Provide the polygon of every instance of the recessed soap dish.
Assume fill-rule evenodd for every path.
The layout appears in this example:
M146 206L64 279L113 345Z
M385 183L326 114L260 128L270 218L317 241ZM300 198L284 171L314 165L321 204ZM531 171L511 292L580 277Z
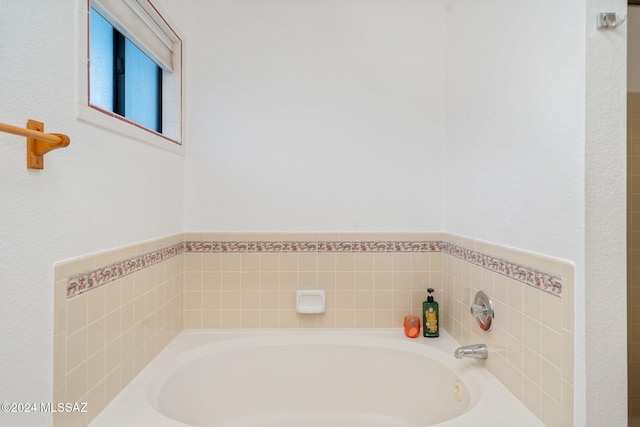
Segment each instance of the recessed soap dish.
M316 314L325 312L325 290L300 290L296 292L296 309L297 313L306 314Z

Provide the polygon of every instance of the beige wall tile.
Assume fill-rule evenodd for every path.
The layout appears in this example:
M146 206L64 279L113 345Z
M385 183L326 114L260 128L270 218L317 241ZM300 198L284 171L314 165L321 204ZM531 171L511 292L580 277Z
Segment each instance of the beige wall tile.
M401 327L402 323L402 320L394 322L393 310L374 310L374 327L379 328Z
M302 271L297 273L297 289L302 290L310 290L318 288L317 283L317 279L316 272Z
M280 271L278 278L278 289L281 291L290 291L298 289L297 282L297 272L293 271Z
M257 271L251 271L245 272L244 270L241 274L241 289L244 291L256 291L260 289L260 273Z
M335 293L335 308L339 310L351 310L355 308L355 291L351 290L336 290Z
M184 272L199 272L203 271L203 254L197 253L186 253L184 257ZM207 254L208 262L213 260Z
M550 295L538 289L469 263L461 259L442 254L444 267L442 308L447 330L463 345L484 341L490 348L490 359L485 364L507 388L538 416L554 425L572 426L573 391L572 387L573 369L573 273L572 266L563 261L463 238L444 236L446 241L486 254L495 256L562 277L562 297ZM490 333L482 333L468 312L472 296L480 287L494 296L496 315L496 329Z
M526 377L523 377L523 397L522 401L529 410L533 412L536 416L540 418L541 414L540 405L541 396L541 392L537 384L536 384Z
M377 310L381 309L388 310L394 308L393 304L394 300L394 291L381 290L383 291L374 291L373 296L373 308Z
M562 382L561 369L543 358L540 358L540 384L541 388L545 394L551 397L554 401L558 403L562 401Z
M294 328L298 327L298 316L294 309L286 308L280 308L278 320L278 328Z
M363 308L365 309L357 309L355 313L355 328L367 328L371 327L370 325L375 324L375 310L371 309Z
M278 295L278 308L281 310L286 311L290 310L295 312L295 308L296 292L287 290L285 291L280 291Z
M201 316L202 328L221 328L221 310L203 310Z
M65 385L66 367L66 334L65 332L54 335L53 344L53 386L55 390Z
M523 318L523 329L524 333L522 341L527 346L537 353L540 353L541 345L541 325L537 320L525 315Z
M485 339L494 356L486 365L510 390L538 415L550 420L571 419L567 397L572 395L573 346L572 269L570 265L532 254L466 238L435 233L436 237L483 253L496 254L511 261L525 260L529 266L545 266L547 272L562 271L563 295L559 298L444 253L187 253L91 291L82 300L66 299L63 272L78 270L74 263L61 265L57 271L56 313L65 313L63 326L56 325L59 343L66 336L64 350L56 351L57 358L64 357L86 371L89 362L96 364L101 356L112 370L100 378L100 371L92 372L89 383L94 387L82 393L94 396L98 405L106 404L125 377L131 379L169 340L168 328L175 334L183 327L236 328L401 327L404 314L419 314L427 286L436 289L436 299L440 304L440 322L462 345ZM428 233L308 234L246 233L206 233L198 236L205 240L238 241L301 241L317 239L358 241L393 240L430 240ZM473 294L482 287L496 298L498 329L488 334L481 333L468 311ZM320 315L300 315L295 312L295 293L296 289L326 289L327 311ZM98 333L103 324L105 332L104 344ZM59 388L70 379L67 373L64 381L55 381ZM122 378L117 387L114 372ZM103 254L99 259L110 259L111 254ZM84 346L85 350L67 352Z
M540 419L548 426L562 426L562 408L560 404L555 400L545 393L541 393L540 400Z
M351 272L355 271L355 258L353 253L341 253L336 256L336 272Z
M355 310L339 310L341 309L335 311L335 322L337 328L351 328L355 327ZM374 323L375 325L375 318Z
M206 271L202 273L201 280L203 281L201 282L203 291L218 291L222 289L222 275L219 271L215 272L208 272ZM200 287L195 284L189 288L195 290L200 290Z
M86 293L73 297L67 300L66 330L69 335L87 326L87 308L88 298L87 293Z
M87 327L87 353L89 356L92 355L103 348L105 344L106 340L106 322L104 316L92 323Z
M355 310L363 310L372 309L374 305L374 291L355 291Z
M373 280L373 285L375 290L393 290L393 277L392 272L388 271L374 271L373 276L374 282Z
M279 260L278 262L279 270L281 272L297 272L297 254L287 253L281 253L277 255Z
M66 389L66 397L59 401L88 401L92 410L99 411L113 395L120 391L123 384L120 376L122 360L122 355L130 353L136 344L132 326L136 315L142 319L148 318L148 327L142 330L152 334L159 334L158 319L167 317L165 303L178 307L169 317L173 318L180 317L178 324L182 324L182 304L174 304L174 300L181 298L183 267L180 261L172 259L160 265L155 265L93 289L76 297L66 299L66 278L59 274L61 278L56 284L59 291L54 294L54 304L59 312L54 319L55 329L60 332L54 341L55 379L56 390ZM148 252L153 245L133 245L127 248L106 252L95 258L101 263L120 261L125 253L127 258ZM95 263L82 260L68 263L65 267L66 272L76 274L88 271L86 266L101 267ZM172 282L177 291L165 292L167 281ZM140 336L137 341L147 341L147 346L154 341ZM60 361L62 356L66 361L66 373ZM163 248L162 243L154 242L156 248ZM126 381L133 377L132 372Z
M412 275L411 271L401 271L399 272L392 272L392 285L394 290L412 290Z
M82 364L67 372L66 377L66 396L65 401L70 402L81 402L84 395L85 397L87 390L87 380L88 376L87 367L87 361L85 360Z
M541 355L551 363L560 368L562 367L562 354L563 346L562 342L563 336L562 334L545 326L542 326L541 333Z
M524 306L530 307L534 302L535 298L538 298L539 291L531 289L531 290L536 292L536 295L532 297L529 292L529 287L516 282L512 280L508 280L507 285L507 300L509 307L517 311L522 312ZM535 307L539 307L538 303ZM528 313L525 309L524 313Z
M67 335L66 352L66 362L67 376L69 371L76 369L79 366L86 362L87 357L88 339L87 328L84 328L71 334Z
M388 272L393 271L393 259L391 254L383 253L376 253L373 255L374 267L374 271L379 272Z
M202 308L203 292L199 291L185 291L183 295L184 309L187 310L201 310Z
M221 310L240 310L242 301L242 292L238 290L236 291L222 291L220 296Z
M238 272L242 270L242 253L222 253L221 256L221 267L222 271L231 272Z
M260 254L259 257L260 268L260 272L277 272L279 268L279 256L276 252L272 254Z
M259 310L255 309L256 310L248 309L243 309L241 312L241 328L260 328L260 314Z
M239 309L237 310L226 310L222 309L220 315L221 313L220 327L227 329L242 328L242 313Z
M298 264L297 269L298 272L317 272L317 253L302 253L297 255L297 260Z
M207 253L201 255L201 259L202 267L201 271L207 272L217 272L221 271L222 267L222 257L220 253ZM187 269L186 263L187 259L194 254L185 254L185 271L199 271L201 270L193 270L194 265Z
M374 272L371 270L363 270L355 272L354 281L355 289L363 291L366 290L374 290ZM640 292L637 293L640 295Z
M354 263L355 271L360 272L372 272L374 268L374 258L373 254L369 253L354 253Z
M184 291L198 291L203 289L203 276L201 272L184 272Z
M524 334L523 330L523 326L524 322L522 313L517 311L510 307L507 307L507 332L512 336L518 340L523 341Z
M332 253L318 253L316 257L317 267L317 271L326 272L333 272L337 271L336 262L337 264L336 254Z
M237 290L241 289L242 280L241 271L227 271L223 270L221 274L221 289L224 291Z

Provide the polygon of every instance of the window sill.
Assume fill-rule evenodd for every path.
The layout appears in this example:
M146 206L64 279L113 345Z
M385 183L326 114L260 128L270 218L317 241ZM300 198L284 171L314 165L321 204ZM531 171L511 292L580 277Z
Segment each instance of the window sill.
M178 141L143 127L136 123L128 120L125 118L94 106L82 104L77 104L77 118L82 121L135 140L141 141L165 150L182 155L184 154L184 149L181 141Z

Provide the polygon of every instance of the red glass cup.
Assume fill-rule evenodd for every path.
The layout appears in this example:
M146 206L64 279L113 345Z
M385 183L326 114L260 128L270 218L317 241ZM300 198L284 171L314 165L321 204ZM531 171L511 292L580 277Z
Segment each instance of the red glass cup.
M420 319L418 316L410 315L404 315L404 331L406 336L410 338L415 338L419 336L420 332Z

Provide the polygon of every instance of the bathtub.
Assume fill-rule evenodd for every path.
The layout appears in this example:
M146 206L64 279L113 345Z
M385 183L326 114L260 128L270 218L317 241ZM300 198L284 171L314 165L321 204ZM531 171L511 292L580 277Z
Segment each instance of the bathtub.
M477 426L543 426L539 420L477 361L469 359L456 360L452 354L458 344L443 330L439 338L406 339L401 329L253 330L187 330L182 331L91 423L90 427L172 427L183 426L250 427L368 427Z

